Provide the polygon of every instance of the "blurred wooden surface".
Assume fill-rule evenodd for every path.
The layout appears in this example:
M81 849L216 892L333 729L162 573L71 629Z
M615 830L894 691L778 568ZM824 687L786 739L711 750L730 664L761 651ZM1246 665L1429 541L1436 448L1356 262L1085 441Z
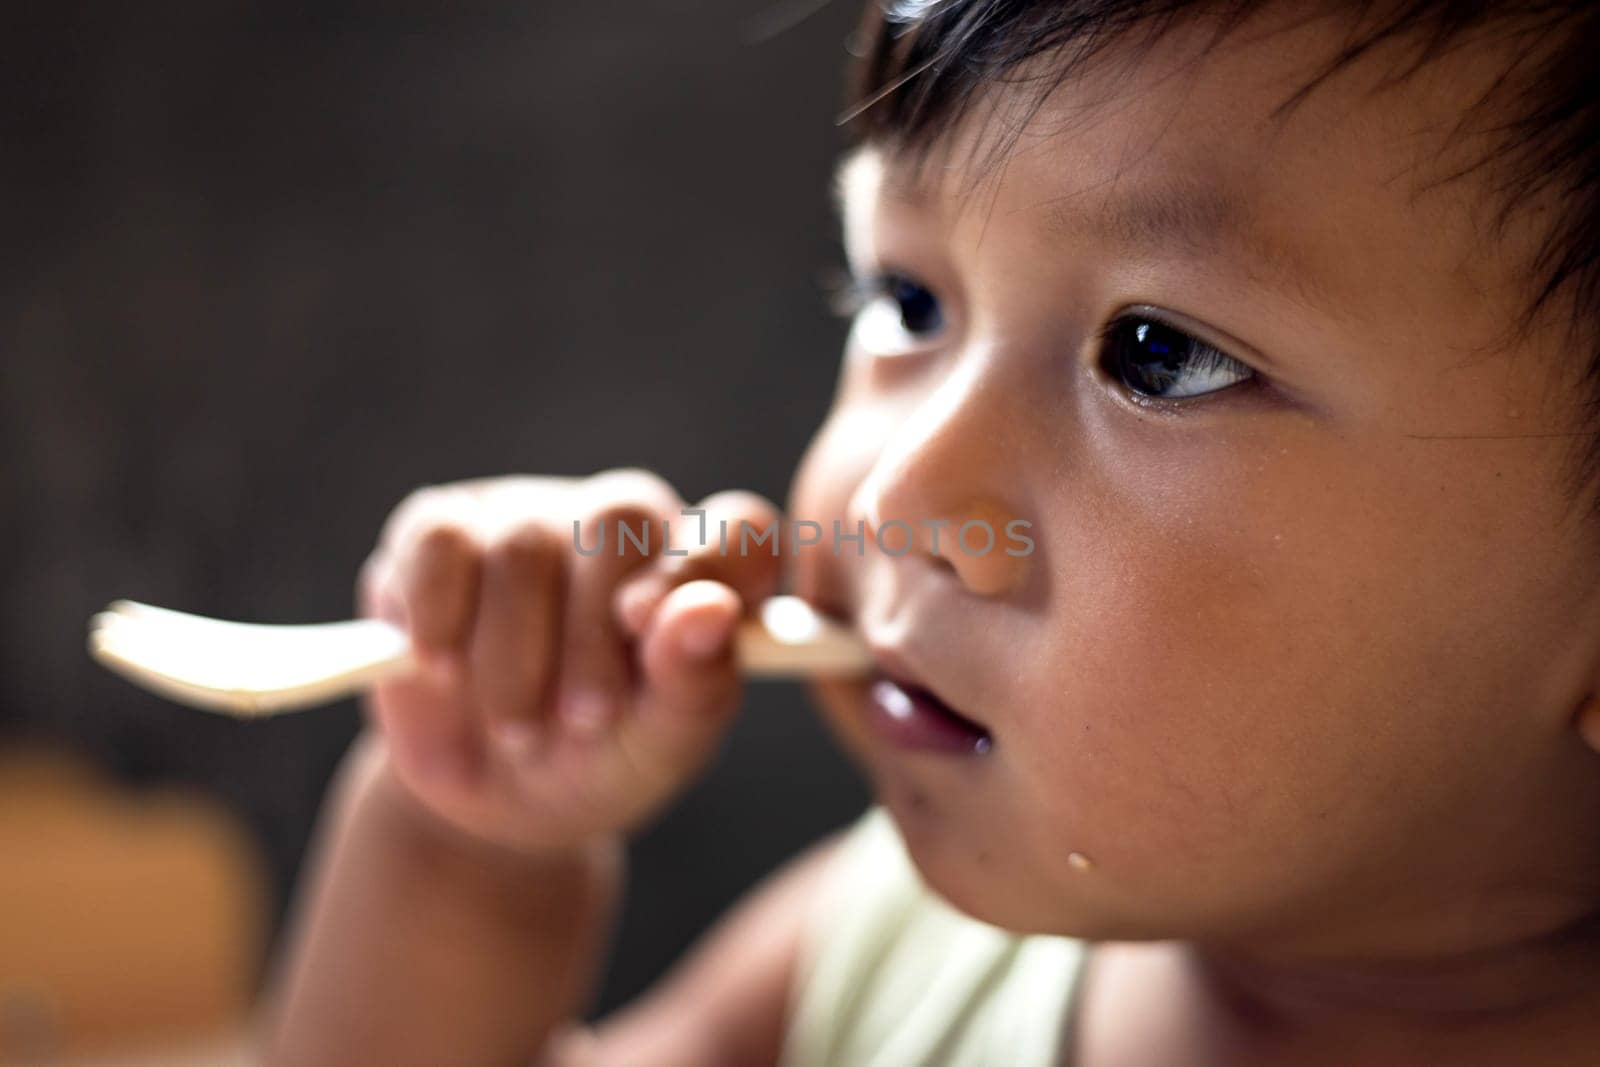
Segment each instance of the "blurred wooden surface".
M203 715L145 693L92 663L84 649L84 620L115 596L224 617L288 623L349 616L359 567L390 509L419 484L516 471L571 474L645 463L692 499L733 486L780 498L832 394L846 324L831 317L819 281L843 265L829 198L847 40L861 1L711 0L633 4L250 4L195 0L119 5L67 1L8 8L0 164L0 492L9 521L0 524L0 738L51 738L81 751L127 782L201 785L251 825L269 862L276 914L285 908L321 792L360 721L355 704L249 724ZM795 686L756 686L721 761L632 850L634 881L596 1011L612 1010L643 990L731 901L781 861L862 811L868 794Z
M268 907L263 865L245 829L197 792L134 790L111 785L86 765L45 749L0 752L0 940L0 1064L237 1062L238 1033L247 1018L266 931Z

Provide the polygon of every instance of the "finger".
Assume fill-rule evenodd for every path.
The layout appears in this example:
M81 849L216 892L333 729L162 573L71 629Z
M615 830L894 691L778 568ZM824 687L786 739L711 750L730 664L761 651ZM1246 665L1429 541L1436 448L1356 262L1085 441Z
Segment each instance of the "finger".
M688 511L704 511L703 522L698 514L683 515L682 535L674 529L674 544L683 546L683 554L663 554L619 588L613 607L625 633L640 635L665 595L675 587L697 579L720 582L736 592L746 612L776 592L781 570L779 557L780 515L776 506L757 494L737 489L713 494Z
M640 644L636 712L624 719L615 734L636 768L668 786L703 766L715 751L737 706L740 684L731 639L741 613L740 599L730 587L713 581L694 581L673 589L663 598Z
M356 588L356 610L358 617L382 619L403 628L407 627L404 606L392 579L392 562L388 554L381 550L374 550L364 561L358 573Z
M627 467L607 470L588 479L581 485L581 492L587 500L597 503L609 500L626 501L640 505L658 517L676 515L684 502L671 484L657 474L644 468Z
M661 547L658 539L645 550L621 534L623 528L639 530L658 523L666 509L644 502L611 500L596 509L577 525L573 538L582 538L569 562L568 592L561 634L561 654L555 710L562 724L581 736L595 736L604 732L620 715L633 681L630 648L610 606L618 583L647 564Z
M415 524L408 533L408 541L401 547L396 565L396 581L406 612L407 628L414 646L423 657L431 660L459 649L471 632L481 574L481 556L474 531L458 516L435 515Z
M453 507L460 508L462 499L469 499L465 493L448 485L424 485L410 492L386 517L379 534L377 549L392 556L398 555L398 550L409 538L411 532L418 522L436 516L449 514Z
M482 747L465 693L464 674L457 664L434 663L429 670L380 679L360 703L367 718L377 724L388 741L398 773L407 781L467 780L481 761ZM405 604L398 591L394 565L386 552L374 551L362 565L357 594L363 616L383 619L403 628L407 626Z
M462 664L428 658L413 629L413 610L407 603L407 587L422 606L419 616L424 643L448 632L452 589L462 596L461 585L470 585L470 574L453 581L449 576L459 549L451 535L418 535L422 526L460 521L470 512L471 500L444 487L426 487L409 495L387 520L377 546L362 563L357 582L358 612L365 617L381 618L407 631L427 670L390 677L378 682L361 702L367 718L377 723L388 742L397 771L408 780L467 780L482 763L483 750L466 683L466 673Z
M465 783L474 777L483 765L484 747L464 674L458 663L448 663L432 671L399 674L379 681L363 698L363 709L370 720L377 722L388 742L397 769L405 780Z
M484 552L478 604L468 651L473 690L484 724L501 743L518 750L536 748L543 733L542 719L559 636L557 632L565 592L564 547L550 526L525 520L496 533Z

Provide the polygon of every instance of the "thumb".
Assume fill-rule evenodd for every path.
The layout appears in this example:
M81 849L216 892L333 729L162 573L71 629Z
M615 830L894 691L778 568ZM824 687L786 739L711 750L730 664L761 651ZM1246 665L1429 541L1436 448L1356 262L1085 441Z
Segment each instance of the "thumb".
M731 638L743 612L740 597L731 587L712 580L693 580L675 588L660 602L639 642L639 688L631 725L638 761L675 781L699 769L715 754L738 706L741 683Z

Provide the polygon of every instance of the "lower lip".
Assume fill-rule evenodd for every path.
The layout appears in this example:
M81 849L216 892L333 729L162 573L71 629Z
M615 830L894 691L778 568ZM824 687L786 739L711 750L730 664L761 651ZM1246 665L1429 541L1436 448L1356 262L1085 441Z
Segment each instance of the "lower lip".
M946 713L932 695L913 687L904 687L881 676L871 683L868 694L869 718L876 732L887 742L903 748L966 755L980 755L991 751L992 741L986 732Z

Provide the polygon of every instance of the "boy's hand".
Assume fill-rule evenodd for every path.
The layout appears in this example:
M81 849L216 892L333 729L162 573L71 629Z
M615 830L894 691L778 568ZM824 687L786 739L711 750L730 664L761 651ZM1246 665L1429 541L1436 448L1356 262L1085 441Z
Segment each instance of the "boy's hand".
M657 812L711 761L737 708L741 689L730 638L741 615L775 591L780 564L767 543L739 554L741 521L763 532L778 518L775 507L753 494L729 491L706 498L703 546L700 522L666 483L648 472L622 468L584 479L511 476L427 487L409 496L389 517L377 547L364 564L358 585L359 611L404 626L423 665L421 672L380 682L365 697L369 716L385 737L394 774L435 815L475 836L519 849L560 849L633 828ZM638 536L649 525L648 555L617 535L619 519ZM689 555L663 555L663 519L671 523L673 548ZM727 553L721 552L718 530L727 521ZM579 522L583 555L574 546L573 521ZM593 551L603 526L604 549Z

